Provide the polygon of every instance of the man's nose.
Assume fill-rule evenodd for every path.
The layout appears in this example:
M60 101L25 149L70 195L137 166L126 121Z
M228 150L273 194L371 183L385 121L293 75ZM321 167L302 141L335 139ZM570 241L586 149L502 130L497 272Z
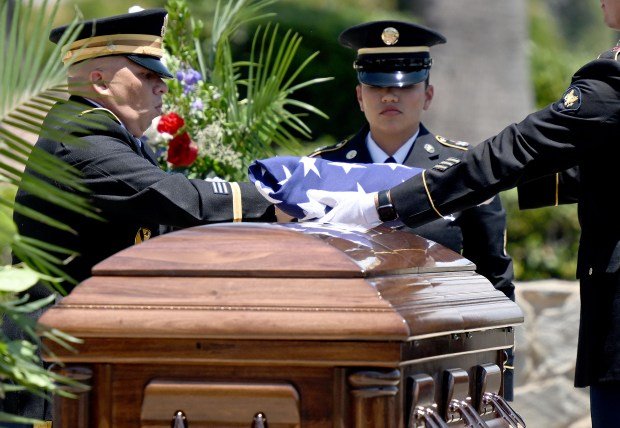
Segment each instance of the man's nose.
M165 94L169 91L167 84L164 80L160 78L160 80L156 86L155 90L157 94L158 93Z

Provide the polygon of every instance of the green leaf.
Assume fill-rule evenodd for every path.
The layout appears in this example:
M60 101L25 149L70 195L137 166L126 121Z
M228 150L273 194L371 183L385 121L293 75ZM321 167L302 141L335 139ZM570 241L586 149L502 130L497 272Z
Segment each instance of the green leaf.
M29 269L21 269L10 266L6 266L4 267L0 267L0 291L18 293L25 291L36 283L40 276L35 272Z

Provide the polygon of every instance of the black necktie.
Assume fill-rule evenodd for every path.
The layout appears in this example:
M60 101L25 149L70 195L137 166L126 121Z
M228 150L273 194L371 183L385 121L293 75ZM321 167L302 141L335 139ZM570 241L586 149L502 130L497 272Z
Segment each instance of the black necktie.
M391 156L390 156L383 162L386 163L397 163L397 161Z

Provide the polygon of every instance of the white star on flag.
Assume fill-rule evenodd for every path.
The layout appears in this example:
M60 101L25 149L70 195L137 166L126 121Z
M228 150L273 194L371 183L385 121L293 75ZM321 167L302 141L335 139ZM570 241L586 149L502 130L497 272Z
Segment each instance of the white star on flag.
M304 165L304 176L305 176L311 171L315 172L315 174L319 177L321 177L319 170L316 168L315 164L318 159L317 158L303 157L298 161Z
M365 166L363 165L352 163L334 162L333 161L331 165L343 168L343 169L347 175L351 169L358 168L365 168Z
M287 167L286 165L282 165L283 170L285 177L285 179L278 182L279 185L283 185L289 180L291 176L291 172L290 171Z

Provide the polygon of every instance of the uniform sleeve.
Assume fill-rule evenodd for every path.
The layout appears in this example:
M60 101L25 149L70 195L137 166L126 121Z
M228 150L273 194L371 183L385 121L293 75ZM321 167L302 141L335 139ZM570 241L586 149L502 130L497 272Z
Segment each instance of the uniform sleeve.
M233 200L235 193L230 184L218 185L200 180L191 180L180 174L168 174L137 154L121 140L108 137L91 136L83 138L85 146L71 149L72 163L80 168L84 175L84 182L91 191L91 195L96 207L100 208L108 218L121 218L138 220L147 218L151 222L179 227L185 227L206 223L232 221L234 217L233 212ZM261 196L251 183L239 183L242 220L271 221L275 219L273 206ZM105 144L101 144L100 138L105 138Z
M498 195L491 200L482 204L463 211L459 218L463 239L463 256L475 263L477 268L476 272L486 277L493 284L495 288L501 291L508 297L514 300L514 276L512 260L505 251L506 214Z
M571 86L560 101L527 117L520 123L511 125L495 136L470 149L464 156L461 162L443 171L429 170L391 189L391 198L400 218L409 226L416 226L456 211L462 210L482 202L501 191L514 187L523 182L571 168L577 165L580 160L604 149L604 145L620 137L618 123L620 108L620 64L611 60L596 60L585 66L575 74Z
M529 209L575 203L578 202L580 177L580 168L577 166L567 170L529 181L518 186L518 201L520 209Z

